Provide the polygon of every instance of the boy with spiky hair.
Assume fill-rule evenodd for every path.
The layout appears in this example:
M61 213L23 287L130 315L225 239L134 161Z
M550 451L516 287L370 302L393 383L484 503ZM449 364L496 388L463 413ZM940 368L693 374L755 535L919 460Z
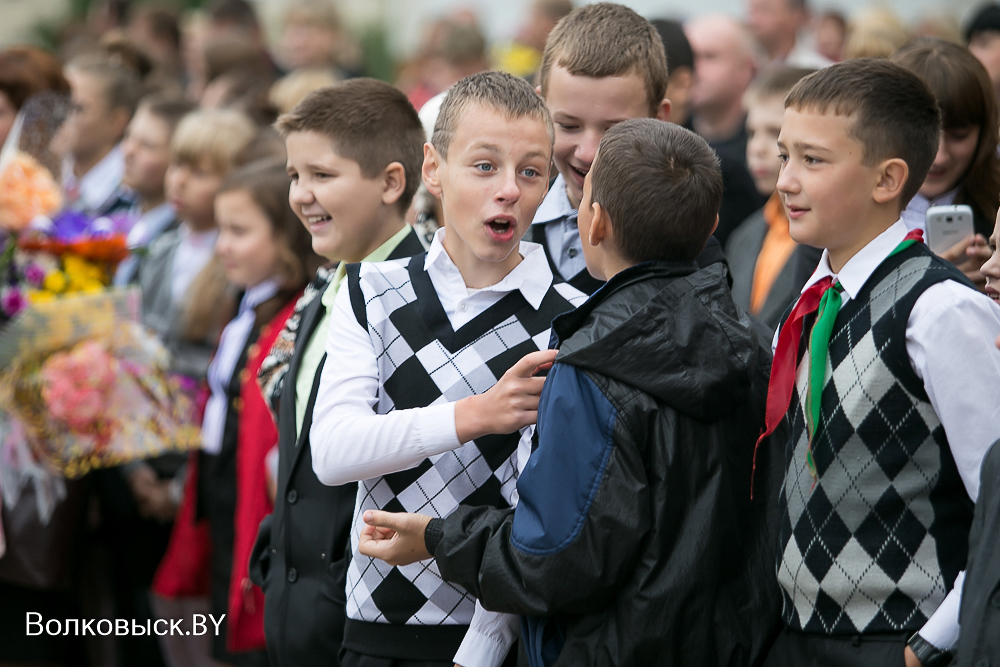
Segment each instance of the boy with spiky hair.
M665 96L669 78L663 44L655 28L644 18L626 6L610 3L598 3L577 8L557 24L548 38L539 75L539 90L553 118L555 135L553 159L559 173L536 214L526 238L543 246L554 276L591 295L603 283L589 274L583 256L577 220L585 176L589 172L600 140L609 127L629 118L655 118L666 122L672 105ZM697 263L702 266L725 261L719 243L712 238Z
M444 518L461 504L502 508L515 502L515 480L531 446L518 432L533 422L543 379L533 376L555 356L547 347L551 320L586 298L565 283L555 283L541 246L520 241L545 193L552 150L552 124L544 104L527 83L508 74L489 71L463 79L450 90L441 107L431 142L424 146L423 181L428 190L441 199L444 222L427 252L409 259L349 267L347 289L338 294L327 340L327 355L339 361L323 368L311 432L314 471L323 483L338 485L358 482L358 497L351 537L351 561L347 574L347 612L341 665L453 664L475 665L500 664L514 634L499 620L486 623L468 591L443 581L433 562L393 569L357 552L363 512L370 509L423 511ZM469 639L456 656L468 631Z

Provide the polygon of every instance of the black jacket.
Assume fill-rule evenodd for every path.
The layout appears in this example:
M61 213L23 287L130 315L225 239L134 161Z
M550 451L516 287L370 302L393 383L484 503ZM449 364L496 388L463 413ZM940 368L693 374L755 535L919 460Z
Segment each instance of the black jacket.
M330 487L320 483L313 470L309 437L313 408L325 357L316 371L301 430L297 438L295 425L296 381L304 352L323 314L322 295L317 295L303 312L289 369L284 381L278 416L279 444L278 484L274 512L262 521L250 562L250 577L265 593L264 629L271 667L329 667L337 664L346 616L346 571L349 561L349 535L357 492L356 484ZM417 236L412 230L389 255L389 259L403 258L424 251Z
M757 662L777 624L780 604L774 569L776 498L781 475L779 453L762 446L757 460L756 498L751 500L753 446L762 428L770 359L769 346L758 339L748 317L738 312L730 296L723 265L704 268L650 261L621 272L576 311L557 317L552 330L560 353L545 382L538 413L537 446L518 482L519 504L515 510L463 507L445 520L432 522L425 536L444 577L469 589L487 609L522 614L522 639L530 665L749 665Z
M979 665L1000 665L1000 441L996 441L982 463L980 488L969 540L969 554L960 610L961 631L957 651L958 665L972 667Z

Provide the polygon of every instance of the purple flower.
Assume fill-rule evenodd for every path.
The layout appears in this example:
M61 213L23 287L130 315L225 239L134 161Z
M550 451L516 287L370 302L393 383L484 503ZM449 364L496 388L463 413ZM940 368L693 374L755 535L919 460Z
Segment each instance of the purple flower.
M22 269L24 277L27 282L37 287L41 287L44 281L45 273L41 267L34 263L30 263Z
M28 306L29 302L18 288L12 287L4 293L0 299L0 310L9 317L14 317Z

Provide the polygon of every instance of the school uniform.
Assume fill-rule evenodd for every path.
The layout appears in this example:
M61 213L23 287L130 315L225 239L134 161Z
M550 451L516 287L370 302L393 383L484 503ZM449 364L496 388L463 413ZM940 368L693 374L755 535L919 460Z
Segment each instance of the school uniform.
M564 178L560 173L552 183L543 201L538 208L524 240L541 245L553 276L558 282L564 282L590 296L605 283L589 275L582 250L582 243L577 226L578 212L569 201ZM696 262L701 269L715 263L720 263L729 268L719 240L712 236ZM728 283L732 287L732 278L727 274Z
M117 145L84 175L78 178L73 173L74 162L70 155L63 161L62 178L62 185L67 207L95 217L106 216L127 212L134 205L135 196L122 182L124 175L124 158L121 147Z
M311 300L294 320L294 349L288 369L283 373L278 411L279 459L274 512L262 521L250 559L250 578L264 593L264 630L271 665L278 666L327 667L338 664L345 613L345 578L349 529L358 490L354 484L333 487L322 484L313 473L310 428L322 368L327 358L324 349L327 328L330 324L332 301L344 279L345 267L341 264L328 286ZM414 231L407 226L372 254L377 258L397 259L421 252L423 248Z
M347 289L337 295L327 346L327 356L341 361L324 367L311 432L314 471L328 485L358 481L357 506L352 519L343 665L396 665L408 660L437 664L499 665L514 634L504 634L510 623L480 610L472 630L477 603L465 590L442 580L436 565L429 561L396 568L362 555L357 548L364 510L423 512L439 518L449 515L459 504L500 507L511 505L520 462L528 457L518 449L521 434L489 435L461 445L455 427L455 401L486 391L524 354L547 348L552 318L585 301L585 295L568 284L554 281L541 246L521 242L522 261L499 283L479 290L469 289L442 244L447 229L440 229L428 251L407 260L350 266Z
M144 213L136 211L137 220L128 233L126 241L130 255L120 262L117 267L113 279L113 286L125 286L137 281L141 265L149 253L150 245L158 238L168 231L175 229L180 223L172 206L165 202Z
M182 223L165 232L151 242L148 253L138 268L137 280L142 290L142 322L158 336L171 354L171 371L199 379L204 378L215 347L217 333L201 341L189 341L184 337L182 315L187 291L194 279L212 257L218 234L217 228L202 232L195 232Z
M776 194L768 202L765 207L753 214L732 232L726 244L726 253L732 278L732 296L735 303L763 323L772 335L788 307L796 301L803 286L815 269L822 251L811 247L796 244L788 235L788 221ZM767 260L781 265L769 284L761 285L761 277L758 273ZM771 239L776 235L779 239L778 244L785 244L774 249ZM763 252L767 244L769 253ZM757 290L764 292L758 297Z
M830 329L829 345L814 350L808 342L817 319L814 313L803 316L788 414L791 435L785 448L786 474L779 502L781 516L778 579L784 599L784 626L767 661L769 665L901 664L905 643L914 632L939 649L949 649L957 638L958 591L953 589L966 561L968 533L984 454L995 439L1000 409L981 399L1000 384L1000 352L991 344L1000 332L1000 307L974 290L958 270L932 254L923 243L905 243L906 225L902 218L857 253L835 276L826 251L803 291L802 301L829 282L842 302ZM810 361L814 355L826 356L825 373L812 379L816 396L810 400ZM783 343L778 333L775 369L781 365ZM783 328L796 321L795 309ZM773 372L770 390L779 385Z

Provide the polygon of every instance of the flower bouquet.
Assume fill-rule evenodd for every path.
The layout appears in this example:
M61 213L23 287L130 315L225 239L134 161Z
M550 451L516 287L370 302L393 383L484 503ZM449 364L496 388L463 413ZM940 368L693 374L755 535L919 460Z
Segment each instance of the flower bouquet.
M111 290L34 304L0 336L0 407L18 422L36 459L69 478L79 477L94 468L112 466L169 452L184 452L201 444L194 403L177 379L168 375L168 354L161 344L138 323L139 293L135 287L127 290Z

